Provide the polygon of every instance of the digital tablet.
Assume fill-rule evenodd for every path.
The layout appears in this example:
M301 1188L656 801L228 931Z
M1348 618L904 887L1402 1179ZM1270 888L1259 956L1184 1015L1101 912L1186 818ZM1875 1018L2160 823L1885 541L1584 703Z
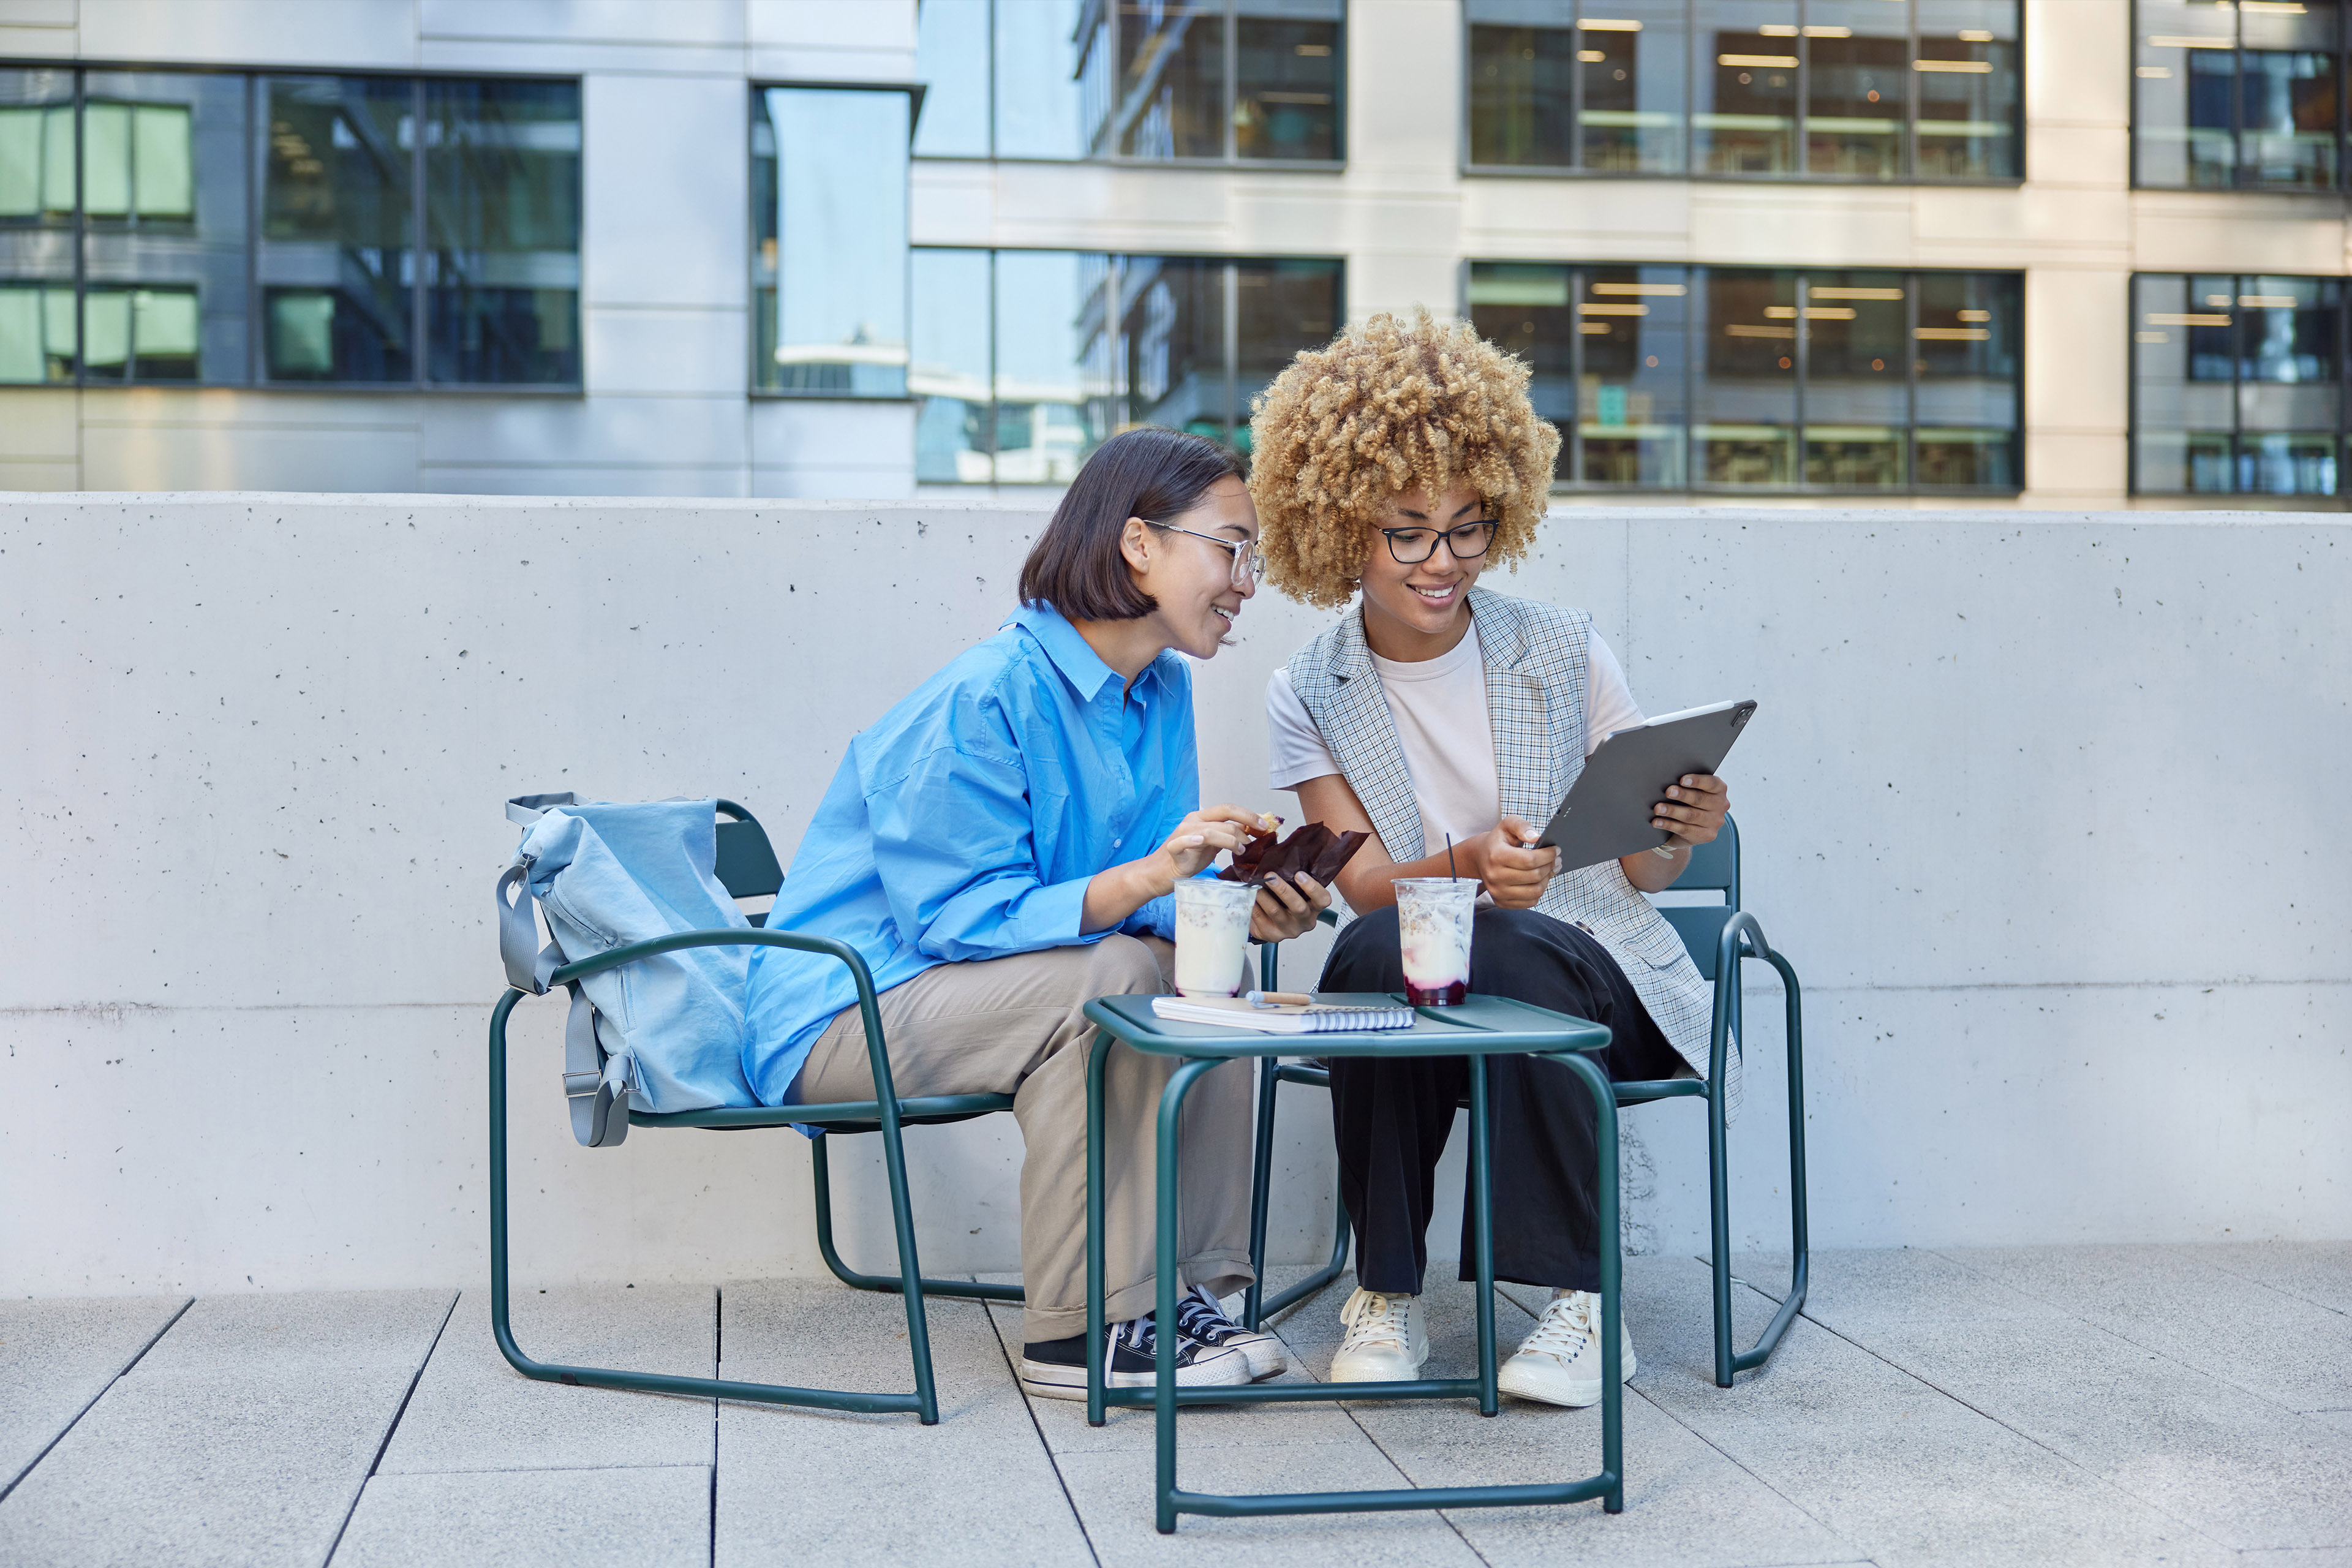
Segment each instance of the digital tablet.
M1664 791L1685 774L1714 774L1758 706L1753 700L1725 702L1659 716L1633 728L1614 731L1591 753L1537 844L1559 848L1561 870L1576 869L1663 845L1670 836L1652 826L1653 806L1664 799Z

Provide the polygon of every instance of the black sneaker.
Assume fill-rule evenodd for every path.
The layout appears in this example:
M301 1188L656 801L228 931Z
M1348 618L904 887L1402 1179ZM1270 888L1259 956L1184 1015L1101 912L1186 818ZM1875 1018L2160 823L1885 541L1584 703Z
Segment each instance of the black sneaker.
M1020 1377L1024 1390L1034 1396L1084 1400L1087 1391L1086 1337L1083 1333L1057 1341L1024 1343ZM1106 1386L1116 1388L1151 1387L1156 1382L1156 1340L1153 1321L1147 1317L1107 1325ZM1240 1349L1210 1345L1179 1335L1176 1384L1185 1387L1236 1385L1251 1382L1250 1360Z
M1280 1340L1272 1333L1247 1330L1226 1315L1217 1299L1203 1287L1196 1286L1178 1302L1179 1329L1187 1339L1207 1345L1240 1351L1248 1360L1251 1381L1260 1381L1287 1371L1287 1354Z

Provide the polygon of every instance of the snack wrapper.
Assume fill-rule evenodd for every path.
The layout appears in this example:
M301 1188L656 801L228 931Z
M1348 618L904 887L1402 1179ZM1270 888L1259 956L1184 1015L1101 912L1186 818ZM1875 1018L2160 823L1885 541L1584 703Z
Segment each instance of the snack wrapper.
M1299 826L1286 840L1270 831L1253 835L1244 847L1234 854L1233 864L1216 872L1219 879L1259 886L1277 878L1290 879L1303 873L1327 889L1356 852L1372 836L1365 831L1333 832L1320 822Z

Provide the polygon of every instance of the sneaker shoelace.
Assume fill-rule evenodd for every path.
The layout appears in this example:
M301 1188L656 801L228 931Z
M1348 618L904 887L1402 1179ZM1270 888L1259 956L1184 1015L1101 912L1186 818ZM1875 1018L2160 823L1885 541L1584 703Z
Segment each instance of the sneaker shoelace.
M1599 1296L1590 1292L1580 1291L1550 1300L1534 1330L1520 1346L1521 1352L1552 1353L1565 1363L1573 1360L1586 1343L1599 1344L1601 1315Z
M1343 1310L1342 1316L1349 1328L1341 1347L1342 1352L1385 1342L1402 1346L1408 1345L1409 1300L1375 1293L1364 1293L1352 1300Z
M1178 1302L1177 1319L1180 1334L1198 1342L1213 1345L1222 1343L1223 1340L1244 1331L1223 1312L1219 1303L1202 1287L1197 1286Z

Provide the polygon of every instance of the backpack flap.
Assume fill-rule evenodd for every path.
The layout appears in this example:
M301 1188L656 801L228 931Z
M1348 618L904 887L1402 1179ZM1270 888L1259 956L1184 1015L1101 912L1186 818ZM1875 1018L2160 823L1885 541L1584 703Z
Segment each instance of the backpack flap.
M610 1147L621 1143L627 1134L632 1058L626 1051L607 1054L600 1039L595 1008L581 986L574 982L568 986L572 996L566 1024L564 1085L575 1142L585 1147Z

